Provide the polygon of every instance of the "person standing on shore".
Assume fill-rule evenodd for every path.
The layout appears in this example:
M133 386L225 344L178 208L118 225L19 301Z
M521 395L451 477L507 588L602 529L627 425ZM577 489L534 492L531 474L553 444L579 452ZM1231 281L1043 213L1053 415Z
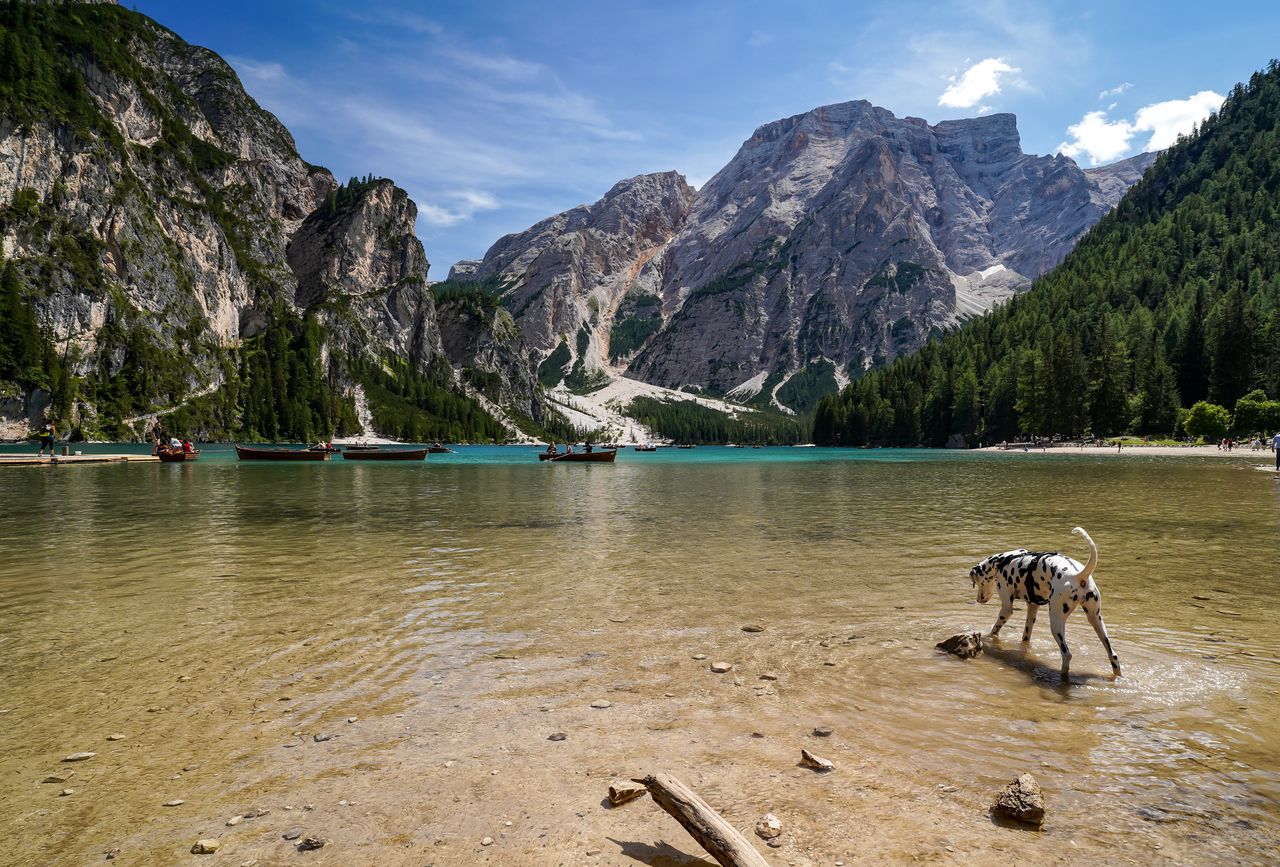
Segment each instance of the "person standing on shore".
M1278 430L1272 439L1271 447L1275 453L1276 471L1280 473L1280 430Z
M48 448L50 457L54 456L54 450L56 437L57 433L55 424L50 421L45 424L39 435L39 447L38 456L43 456L45 448Z

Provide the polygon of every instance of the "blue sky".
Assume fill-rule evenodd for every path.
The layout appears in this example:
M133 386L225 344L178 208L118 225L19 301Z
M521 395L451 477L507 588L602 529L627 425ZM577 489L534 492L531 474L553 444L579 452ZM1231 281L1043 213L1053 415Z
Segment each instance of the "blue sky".
M495 239L568 207L594 201L620 178L675 168L699 186L728 161L757 125L826 104L859 98L930 122L991 112L1016 112L1024 150L1044 154L1064 150L1085 166L1113 161L1165 143L1219 102L1231 87L1280 53L1280 3L1088 2L713 2L469 2L225 0L215 3L143 0L127 4L230 60L253 97L291 128L304 159L329 167L340 179L370 173L395 179L420 205L419 232L432 264L431 279L442 279L456 259L480 257Z

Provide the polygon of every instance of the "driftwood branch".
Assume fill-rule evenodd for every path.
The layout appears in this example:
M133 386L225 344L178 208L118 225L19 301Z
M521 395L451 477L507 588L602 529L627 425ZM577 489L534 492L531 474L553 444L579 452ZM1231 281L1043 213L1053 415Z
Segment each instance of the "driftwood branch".
M769 867L768 863L742 834L716 812L690 788L675 778L665 774L655 774L634 781L644 785L660 807L673 816L722 867Z

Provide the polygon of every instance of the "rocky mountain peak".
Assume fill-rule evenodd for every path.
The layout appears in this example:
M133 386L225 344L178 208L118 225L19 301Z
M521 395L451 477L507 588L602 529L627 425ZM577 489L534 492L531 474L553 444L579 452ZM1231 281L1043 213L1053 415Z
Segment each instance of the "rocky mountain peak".
M498 242L475 272L478 277L502 272L508 282L507 302L534 349L554 360L555 372L571 371L579 356L625 366L626 374L667 387L691 386L776 403L775 394L797 373L808 370L804 392L828 391L865 368L919 347L930 335L990 308L1054 265L1140 174L1145 162L1085 173L1071 159L1024 154L1014 114L1001 114L929 124L921 118L902 118L863 99L818 108L758 126L731 161L703 186L677 221L687 190L663 198L652 193L655 175L622 182L594 205L566 212ZM566 298L577 298L575 316L563 313ZM606 284L612 288L589 301L593 291ZM625 255L601 256L601 249L625 251Z

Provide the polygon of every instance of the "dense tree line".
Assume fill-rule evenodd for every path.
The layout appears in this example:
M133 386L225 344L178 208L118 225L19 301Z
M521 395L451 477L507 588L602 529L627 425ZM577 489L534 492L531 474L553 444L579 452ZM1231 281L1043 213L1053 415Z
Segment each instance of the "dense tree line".
M473 400L460 391L443 368L433 375L425 374L401 359L378 363L357 359L350 362L352 376L364 386L369 401L375 428L381 432L411 442L437 441L448 442L491 442L505 440L507 433L504 427Z
M804 441L804 427L794 418L778 414L744 410L735 418L692 401L665 402L646 397L637 397L632 400L627 409L627 414L659 435L682 443L705 444L719 444L731 442L747 444L794 444Z
M1218 113L1166 151L1112 212L1093 227L1061 264L1020 297L929 344L919 352L872 371L818 404L812 435L819 444L943 445L957 433L971 444L1004 440L1023 435L1181 434L1180 421L1192 405L1205 400L1229 409L1254 389L1280 399L1280 64L1274 61L1245 85L1237 85Z

